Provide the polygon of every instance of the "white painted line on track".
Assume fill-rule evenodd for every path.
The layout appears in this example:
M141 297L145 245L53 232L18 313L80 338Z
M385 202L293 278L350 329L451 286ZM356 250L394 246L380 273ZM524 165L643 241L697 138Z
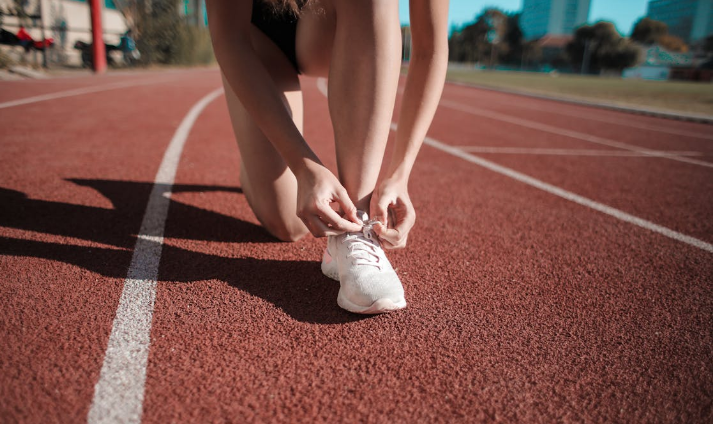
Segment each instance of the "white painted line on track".
M670 128L627 120L608 117L595 116L591 114L577 112L568 110L566 104L559 107L546 106L542 104L535 105L531 105L520 103L514 103L510 101L488 99L487 104L494 103L506 106L555 114L606 123L651 131L666 133L668 134L709 140L713 140L713 134L709 134L679 129ZM544 102L546 100L534 99L529 100ZM616 111L606 111L611 113Z
M438 141L427 136L423 143L454 156L475 164L562 198L611 216L620 220L660 234L670 238L690 245L709 252L713 253L713 244L706 242L659 225L590 199L534 178L527 175L463 151L457 148ZM392 123L391 127L395 132L396 124Z
M525 119L515 117L505 114L474 107L459 103L447 100L441 100L440 105L453 109L491 119L545 132L564 136L602 145L636 152L650 156L657 157L706 167L713 168L713 163L674 155L656 150L649 149L599 137L576 131L568 130L545 124Z
M8 108L18 106L45 101L81 95L124 88L167 82L166 78L147 81L131 81L119 82L75 89L74 89L24 98L0 103L0 109Z
M328 80L325 78L319 77L321 78L318 78L316 83L319 90L325 97L328 97Z
M608 215L620 220L663 235L670 238L690 245L709 252L713 253L713 244L697 239L627 213L571 192L503 166L463 151L459 148L442 143L429 137L425 137L424 143L439 150L483 167L549 193ZM327 89L326 80L319 78L316 85L322 93L327 97ZM393 131L397 131L397 124L392 122L391 127Z
M170 195L182 151L190 131L199 116L208 104L224 92L220 87L204 97L192 107L177 129L165 153L156 176L143 219L113 324L102 368L88 415L88 423L141 423L146 373L150 343L150 334L160 260L162 251L164 228L170 201Z
M463 151L478 153L511 154L544 155L586 156L601 156L624 157L656 157L651 155L633 151L611 150L572 149L544 148L529 148L507 147L471 146L453 146ZM661 151L663 153L680 156L702 156L704 153L691 151Z

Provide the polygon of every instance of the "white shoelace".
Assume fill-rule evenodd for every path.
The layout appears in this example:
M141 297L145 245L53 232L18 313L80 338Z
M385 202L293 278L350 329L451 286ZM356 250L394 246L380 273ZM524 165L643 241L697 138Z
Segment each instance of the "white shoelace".
M349 247L349 252L347 256L353 258L355 265L363 265L374 266L381 270L382 266L380 262L380 257L376 252L381 248L377 240L377 237L373 230L373 226L380 221L375 220L371 220L364 224L361 232L348 233L346 237L342 241L342 243L349 241L353 242Z

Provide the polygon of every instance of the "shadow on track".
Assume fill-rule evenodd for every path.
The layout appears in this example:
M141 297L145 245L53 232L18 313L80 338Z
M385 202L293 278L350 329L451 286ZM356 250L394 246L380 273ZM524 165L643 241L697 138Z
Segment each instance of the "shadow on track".
M0 187L0 225L8 227L76 238L132 249L154 183L101 180L69 179L73 183L96 190L112 203L113 209L33 199L28 198L24 193ZM171 200L164 236L168 238L176 238L206 241L265 243L278 241L260 226L218 213ZM226 192L243 193L238 187L179 185L172 186L172 193L193 192Z
M61 261L113 278L125 279L147 201L152 188L153 183L97 180L69 180L77 184L96 189L110 200L114 207L110 209L33 199L18 191L0 188L0 226L70 237L97 242L115 247L93 247L4 237L0 237L0 255L25 256ZM343 323L357 320L361 317L346 313L337 307L335 301L339 287L337 283L322 275L315 261L287 261L224 257L163 245L159 277L159 281L185 283L216 279L274 304L296 320L311 323ZM243 243L280 243L260 226L214 212L172 201L169 210L165 232L166 238ZM191 185L174 185L173 193L224 191L240 193L240 188Z

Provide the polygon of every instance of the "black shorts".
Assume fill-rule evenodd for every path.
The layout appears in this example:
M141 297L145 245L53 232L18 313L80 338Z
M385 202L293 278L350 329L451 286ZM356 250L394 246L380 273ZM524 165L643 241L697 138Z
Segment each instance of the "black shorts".
M253 0L253 6L251 19L251 23L259 29L271 39L283 52L292 64L299 74L299 69L296 56L296 34L298 18L294 14L289 11L275 11L272 6L261 0Z

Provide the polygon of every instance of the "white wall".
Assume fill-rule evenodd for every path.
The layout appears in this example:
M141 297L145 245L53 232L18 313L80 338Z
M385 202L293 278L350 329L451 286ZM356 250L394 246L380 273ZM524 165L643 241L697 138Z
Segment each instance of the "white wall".
M80 53L72 47L77 40L92 42L89 3L71 0L41 0L46 37L55 39L55 47L51 51L52 61L66 60L67 64L81 65ZM104 8L102 15L102 23L105 43L118 44L120 37L127 29L123 16L119 11ZM3 28L14 33L19 29L19 19L11 16L3 16ZM36 22L37 28L27 24L26 29L34 39L38 41L42 39L42 33L39 22ZM33 13L37 10L38 0L31 0L26 8L29 13ZM13 5L13 0L0 0L0 7L5 11ZM64 44L62 39L63 32L59 28L63 21L67 27L64 36ZM14 55L22 54L21 49L15 47L12 52Z

